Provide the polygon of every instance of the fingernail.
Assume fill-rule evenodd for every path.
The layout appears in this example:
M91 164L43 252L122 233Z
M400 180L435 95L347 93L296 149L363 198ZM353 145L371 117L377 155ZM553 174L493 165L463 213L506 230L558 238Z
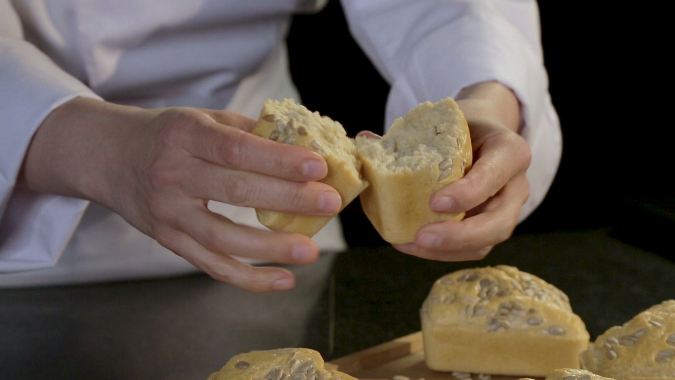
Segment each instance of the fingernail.
M441 241L440 237L434 234L430 233L424 233L419 237L418 242L418 244L424 247L429 248L434 248L439 246Z
M310 160L305 162L304 162L302 166L302 170L303 176L310 178L314 178L319 179L323 177L324 173L324 165L321 161L315 160Z
M357 135L357 136L364 137L370 139L378 139L382 137L370 131L366 130L363 131L360 131Z
M329 213L333 213L339 211L341 204L341 200L340 196L336 192L332 192L326 191L319 195L319 201L318 208L323 212Z
M439 196L434 199L431 204L431 208L433 211L440 212L444 212L451 211L452 208L454 204L454 202L452 198L448 196Z
M296 261L306 261L310 259L311 255L312 254L311 249L308 245L304 244L299 244L293 246L291 253L292 258Z
M272 288L275 290L285 290L293 288L294 284L293 283L293 279L289 277L286 277L275 280L272 284Z

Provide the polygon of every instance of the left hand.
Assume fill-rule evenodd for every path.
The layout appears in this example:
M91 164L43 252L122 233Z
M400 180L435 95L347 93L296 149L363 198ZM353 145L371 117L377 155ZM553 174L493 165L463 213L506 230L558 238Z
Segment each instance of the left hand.
M529 196L528 180L525 173L530 163L531 156L528 144L517 132L520 124L519 104L514 94L507 88L496 82L485 82L464 89L457 98L457 102L465 115L470 129L474 155L474 164L466 176L437 191L430 199L430 206L434 211L452 213L467 212L463 221L449 221L430 224L423 227L417 232L415 242L394 247L400 251L423 258L445 261L456 261L479 260L485 257L495 245L509 238L518 222L521 208Z

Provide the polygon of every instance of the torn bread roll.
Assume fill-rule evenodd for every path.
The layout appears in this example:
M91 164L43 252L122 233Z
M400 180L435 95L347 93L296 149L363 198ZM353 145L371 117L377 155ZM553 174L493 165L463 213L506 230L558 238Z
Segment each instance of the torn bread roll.
M264 105L259 119L253 133L259 136L282 143L303 146L319 154L325 159L328 169L328 175L320 181L336 189L340 195L342 200L341 209L351 202L368 185L360 176L360 163L357 159L353 140L348 138L343 127L337 122L313 112L289 99L285 99L281 101L267 100ZM261 223L272 230L298 233L311 237L330 221L331 217L303 215L256 209L258 219Z
M621 326L614 326L598 337L592 345L582 354L581 359L583 367L603 376L616 378L618 380L675 380L675 300L669 300L660 304L652 306Z
M467 123L457 104L450 97L435 103L427 102L419 104L406 115L395 120L390 130L381 138L372 138L360 135L356 139L358 156L362 163L363 176L371 185L360 196L363 210L382 237L391 244L398 244L413 242L417 231L425 224L452 219L460 220L465 214L436 213L431 210L429 204L431 195L436 191L464 176L472 164L472 152L470 135Z
M233 357L217 372L209 376L208 380L277 380L304 379L341 380L356 380L355 378L344 373L325 368L324 360L317 351L304 348L285 348L265 351L254 351L237 355Z
M426 364L431 370L542 377L559 368L579 368L579 354L588 347L589 335L581 318L573 313L567 296L554 286L533 275L520 271L514 267L501 265L493 267L465 269L444 276L436 281L421 309L421 320Z

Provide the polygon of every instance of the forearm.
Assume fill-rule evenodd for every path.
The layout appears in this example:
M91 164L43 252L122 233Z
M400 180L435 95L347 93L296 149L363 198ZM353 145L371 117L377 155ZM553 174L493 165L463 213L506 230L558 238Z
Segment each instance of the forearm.
M141 110L131 107L121 106L97 100L82 98L75 98L54 110L43 122L36 132L28 149L19 179L20 184L34 191L82 198L105 204L110 202L111 184L121 183L120 179L125 173L117 163L124 158L124 152L128 145L134 143L134 139L130 137L142 114Z

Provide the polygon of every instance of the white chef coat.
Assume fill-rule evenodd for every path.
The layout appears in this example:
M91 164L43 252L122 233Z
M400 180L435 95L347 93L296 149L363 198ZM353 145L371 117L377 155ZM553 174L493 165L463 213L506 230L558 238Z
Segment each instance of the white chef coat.
M255 118L265 98L298 97L288 73L284 40L290 15L295 12L310 12L320 9L322 1L284 0L177 0L173 1L133 0L0 0L0 286L48 285L180 274L196 269L126 223L120 216L98 205L80 199L36 193L17 186L17 177L33 134L50 111L74 97L85 96L144 107L193 106L232 110ZM523 219L541 202L555 175L561 154L561 138L558 120L549 98L547 76L543 66L536 1L520 0L342 0L352 34L392 87L386 106L386 126L419 102L456 95L462 88L481 81L496 80L513 89L523 106L523 135L530 145L533 157L528 174L531 195L522 212ZM251 209L210 202L210 208L238 222L260 227ZM315 237L322 250L338 250L345 246L338 223L334 220Z

